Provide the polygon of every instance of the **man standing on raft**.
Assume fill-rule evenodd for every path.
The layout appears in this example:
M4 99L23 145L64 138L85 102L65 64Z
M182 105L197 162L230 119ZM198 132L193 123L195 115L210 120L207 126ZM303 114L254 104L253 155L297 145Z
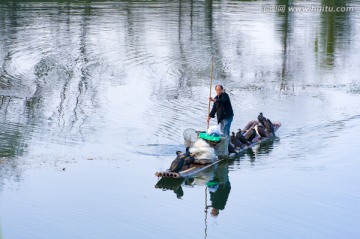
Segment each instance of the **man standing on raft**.
M209 101L215 102L214 103L212 109L208 117L207 122L209 122L210 118L214 118L216 112L218 124L220 123L220 127L223 134L229 136L230 136L230 127L233 120L233 116L234 116L232 107L231 102L229 96L225 91L224 93L223 86L221 85L216 85L215 88L217 96L215 98L209 97Z

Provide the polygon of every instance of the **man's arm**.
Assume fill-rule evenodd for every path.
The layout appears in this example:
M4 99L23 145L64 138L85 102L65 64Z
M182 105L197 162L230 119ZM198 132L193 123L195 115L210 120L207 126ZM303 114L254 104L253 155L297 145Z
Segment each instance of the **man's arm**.
M209 117L214 118L215 117L216 109L216 103L214 103L211 111L209 115Z

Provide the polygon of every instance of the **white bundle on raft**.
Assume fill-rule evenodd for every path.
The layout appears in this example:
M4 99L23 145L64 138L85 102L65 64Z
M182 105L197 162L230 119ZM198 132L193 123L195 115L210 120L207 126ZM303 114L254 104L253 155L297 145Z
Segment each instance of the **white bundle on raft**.
M218 136L222 135L222 133L220 127L217 125L212 125L214 126L210 126L207 131L207 134L210 135L214 136Z
M194 154L195 161L193 162L196 163L205 164L214 162L216 158L215 154L214 149L210 147L210 146L207 142L202 139L197 139L191 148L189 149L190 153Z

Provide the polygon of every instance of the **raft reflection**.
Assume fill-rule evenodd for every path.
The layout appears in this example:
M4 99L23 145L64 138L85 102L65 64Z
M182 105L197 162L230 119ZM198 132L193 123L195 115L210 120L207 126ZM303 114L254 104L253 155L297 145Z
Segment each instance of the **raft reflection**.
M212 208L210 214L213 216L217 216L220 210L224 210L226 205L227 200L229 196L231 188L229 177L229 161L222 161L222 162L202 172L194 178L161 178L154 187L164 190L163 191L171 190L175 193L177 198L180 199L184 196L183 186L187 187L206 186L206 199L209 194L210 196L210 204L206 201L206 212L208 208Z

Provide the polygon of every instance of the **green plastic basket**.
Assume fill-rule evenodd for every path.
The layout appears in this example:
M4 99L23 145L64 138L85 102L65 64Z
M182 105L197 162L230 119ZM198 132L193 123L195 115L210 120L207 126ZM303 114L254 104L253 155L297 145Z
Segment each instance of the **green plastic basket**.
M213 142L220 142L221 138L220 136L212 136L210 135L205 132L200 132L199 134L199 138Z

